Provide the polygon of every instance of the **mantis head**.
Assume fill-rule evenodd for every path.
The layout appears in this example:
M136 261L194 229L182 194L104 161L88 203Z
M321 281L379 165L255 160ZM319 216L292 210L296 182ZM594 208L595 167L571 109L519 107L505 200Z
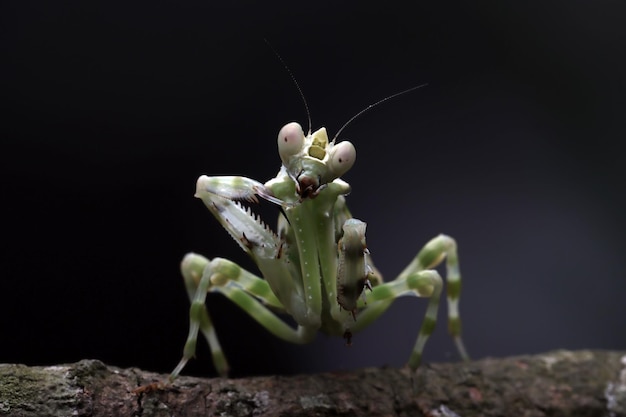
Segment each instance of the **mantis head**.
M322 128L305 136L302 126L296 122L291 122L282 127L279 132L277 141L279 154L283 165L289 176L296 182L296 189L301 198L314 197L329 183L340 177L352 167L356 158L356 151L354 145L348 141L343 141L337 144L333 141L329 142L326 129Z

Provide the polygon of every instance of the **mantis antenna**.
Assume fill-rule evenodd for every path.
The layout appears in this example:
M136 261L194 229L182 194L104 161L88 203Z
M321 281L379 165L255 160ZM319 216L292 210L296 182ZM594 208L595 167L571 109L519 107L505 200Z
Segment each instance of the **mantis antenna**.
M363 109L350 118L336 133L331 142L333 145L342 131L353 121L364 113L377 106L391 99L410 92L428 85L428 83L424 83L398 92L379 100ZM308 128L308 135L310 135L312 131L312 124L310 112L308 104L300 86L292 72L278 52L273 47L265 37L264 40L267 45L272 51L281 63L289 75L295 85L302 100L307 114Z
M312 131L312 124L311 117L308 104L300 86L292 72L285 62L279 54L273 47L265 37L264 40L267 45L273 52L279 60L291 78L297 89L302 100L304 104L307 115L308 123L308 135L310 135Z
M364 113L373 108L389 100L399 96L410 92L428 85L428 82L420 85L409 88L391 95L379 100L374 103L369 105L350 118L337 132L330 143L334 144L336 140L342 131L353 121Z

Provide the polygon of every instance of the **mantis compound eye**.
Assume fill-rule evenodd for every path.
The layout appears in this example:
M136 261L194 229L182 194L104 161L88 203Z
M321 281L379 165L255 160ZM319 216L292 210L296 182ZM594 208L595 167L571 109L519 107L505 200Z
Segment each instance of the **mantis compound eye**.
M330 153L328 164L330 169L334 176L339 177L348 171L353 165L356 159L356 151L354 145L348 141L343 141L333 147Z
M277 141L279 154L282 162L286 166L289 160L292 156L301 152L304 144L304 133L301 126L296 122L291 122L282 127L279 132Z

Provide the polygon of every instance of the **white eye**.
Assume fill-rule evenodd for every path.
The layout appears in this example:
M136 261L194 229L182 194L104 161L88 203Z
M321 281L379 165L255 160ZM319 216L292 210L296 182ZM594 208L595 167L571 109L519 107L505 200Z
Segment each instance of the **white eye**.
M354 145L348 141L343 141L332 148L328 164L330 169L334 175L334 176L339 177L348 171L353 165L356 159L356 151Z
M291 122L282 127L279 132L277 141L279 154L283 164L287 165L289 158L301 151L304 143L304 133L301 126L296 122Z

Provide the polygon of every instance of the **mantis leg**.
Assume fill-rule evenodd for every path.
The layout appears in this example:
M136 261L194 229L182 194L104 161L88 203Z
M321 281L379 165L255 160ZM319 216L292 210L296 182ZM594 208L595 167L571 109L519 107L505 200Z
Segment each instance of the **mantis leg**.
M445 235L439 235L427 243L414 259L400 274L395 280L374 287L371 294L367 294L367 306L363 301L359 301L359 307L365 307L360 313L353 329L357 331L370 323L386 310L396 297L409 294L430 298L421 328L409 360L409 365L412 370L416 370L420 365L424 346L435 327L438 308L443 285L443 280L437 271L433 269L446 260L447 299L448 303L448 329L455 342L460 355L465 360L469 359L461 337L461 324L458 307L461 288L461 280L455 239Z
M209 314L205 304L207 292L214 291L222 293L245 311L254 319L269 331L281 339L297 344L307 343L315 337L316 329L310 329L300 325L294 330L267 308L269 307L280 312L285 312L284 307L274 295L266 281L245 270L234 263L222 258L215 258L211 261L199 255L191 253L186 255L181 264L181 270L191 304L189 333L184 347L182 359L170 375L169 380L173 381L180 373L186 364L195 354L198 333L201 332L209 345L215 367L220 375L225 377L228 373L229 366L220 344Z

